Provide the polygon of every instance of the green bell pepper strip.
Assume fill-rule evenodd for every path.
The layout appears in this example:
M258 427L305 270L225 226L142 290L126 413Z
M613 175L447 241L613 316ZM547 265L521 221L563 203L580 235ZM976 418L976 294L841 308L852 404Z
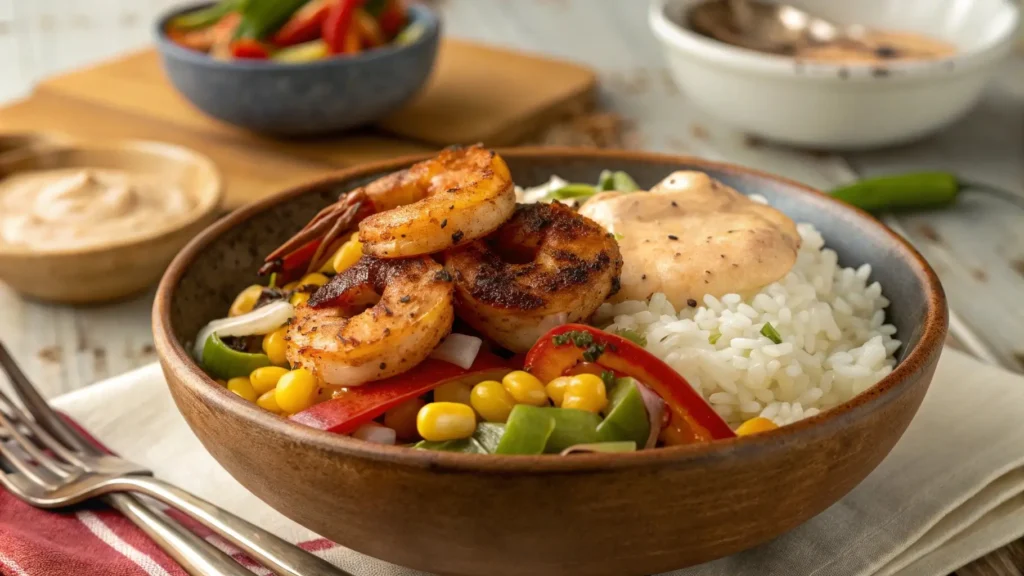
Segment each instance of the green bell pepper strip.
M956 176L948 173L934 172L879 177L863 180L831 191L830 196L869 212L880 212L913 209L937 208L947 206L954 202L961 188Z
M633 378L626 377L618 379L609 392L609 401L605 419L598 425L596 431L599 442L613 442L632 441L638 446L642 447L646 445L650 433L651 425L643 398Z
M560 453L564 456L576 453L613 453L632 452L637 450L637 443L630 441L622 441L618 442L600 442L573 446L564 450Z
M412 446L415 448L426 450L468 453L490 454L494 453L505 430L505 424L489 423L479 423L473 435L469 438L439 442L421 441Z
M195 30L209 27L217 23L225 16L231 12L239 8L243 3L239 0L222 0L222 1L205 8L183 14L172 19L169 23L169 28L176 30L187 31Z
M254 369L273 365L266 354L240 352L227 346L216 334L212 334L207 340L203 348L201 364L205 372L216 378L227 379L244 376L249 376Z
M621 171L617 171L613 173L613 186L612 190L629 193L630 192L634 192L640 189L639 186L631 176L625 172Z
M555 425L544 448L544 453L559 453L572 446L582 444L590 444L600 441L597 430L602 418L597 414L583 410L548 407L536 408L542 411L554 419Z
M310 0L248 0L241 10L242 20L235 33L234 40L247 39L263 40L276 31L297 11Z
M506 423L506 428L495 450L495 454L513 454L534 455L543 453L556 425L555 418L543 409L538 407L523 404L519 404L513 408Z
M610 191L615 189L614 176L613 172L609 170L603 170L599 176L598 182L596 187L598 191Z

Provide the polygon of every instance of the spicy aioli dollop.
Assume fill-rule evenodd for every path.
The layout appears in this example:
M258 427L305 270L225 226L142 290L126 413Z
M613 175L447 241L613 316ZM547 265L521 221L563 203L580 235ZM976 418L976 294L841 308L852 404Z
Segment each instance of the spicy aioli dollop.
M664 294L676 308L695 305L708 294L718 297L728 293L748 294L784 277L795 264L801 239L794 222L776 209L755 201L700 172L680 171L672 174L648 192L607 192L593 196L579 211L616 235L624 263L621 274L621 289L611 301L645 300L658 291Z
M0 243L37 250L55 250L101 246L144 235L156 229L168 228L194 210L195 202L184 190L155 176L114 169L68 169L28 171L11 175L0 181Z

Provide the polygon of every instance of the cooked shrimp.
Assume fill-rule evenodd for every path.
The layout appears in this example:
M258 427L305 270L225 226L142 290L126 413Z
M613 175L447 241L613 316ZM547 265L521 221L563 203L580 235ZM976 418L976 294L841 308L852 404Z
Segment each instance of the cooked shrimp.
M477 330L512 351L523 352L529 349L543 333L558 324L588 319L607 298L618 290L622 259L615 239L597 224L559 203L518 206L514 215L493 236L446 253L446 266L454 273L457 315Z
M299 306L287 331L287 359L294 365L309 368L325 385L354 386L400 374L421 363L450 331L454 317L452 280L447 271L429 257L395 260L382 260L364 256L359 262L335 277L312 296L306 305Z
M500 156L479 146L445 149L437 157L383 177L355 190L343 193L337 202L323 209L298 233L267 256L261 274L278 272L282 279L295 279L303 273L319 270L353 228L358 225L364 253L381 258L396 258L435 253L486 235L499 227L514 212L515 193L508 167Z
M509 218L515 207L515 193L509 170L501 156L480 146L445 150L435 158L416 164L409 168L384 177L366 186L363 190L377 212L359 224L360 239L365 253L382 258L396 258L440 252L454 246L467 243L493 232Z

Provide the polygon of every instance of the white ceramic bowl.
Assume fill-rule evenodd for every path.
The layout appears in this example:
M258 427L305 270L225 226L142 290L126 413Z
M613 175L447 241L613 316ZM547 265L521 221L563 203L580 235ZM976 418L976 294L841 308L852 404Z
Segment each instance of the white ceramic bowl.
M775 141L805 147L843 149L861 149L910 141L942 128L966 113L977 101L998 64L1012 49L1021 12L1015 0L806 0L789 3L841 24L860 24L880 29L923 33L955 44L959 51L952 59L887 63L884 67L801 62L789 57L761 53L728 45L701 35L688 28L686 13L705 0L652 0L649 17L650 26L663 45L674 80L695 105L724 122L749 133Z

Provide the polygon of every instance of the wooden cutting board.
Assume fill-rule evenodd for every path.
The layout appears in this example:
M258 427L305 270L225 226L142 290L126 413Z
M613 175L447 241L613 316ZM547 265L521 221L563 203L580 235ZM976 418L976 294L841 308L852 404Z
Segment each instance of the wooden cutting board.
M426 89L413 103L373 128L326 138L298 140L280 140L257 135L211 119L192 107L167 81L155 51L149 50L41 82L30 98L0 110L0 132L44 131L61 133L79 139L130 138L160 140L191 147L213 158L227 178L226 208L232 208L338 169L370 161L435 150L446 145L480 142L493 146L514 145L563 117L587 110L593 103L597 78L591 70L575 64L449 38L442 43L436 69Z

